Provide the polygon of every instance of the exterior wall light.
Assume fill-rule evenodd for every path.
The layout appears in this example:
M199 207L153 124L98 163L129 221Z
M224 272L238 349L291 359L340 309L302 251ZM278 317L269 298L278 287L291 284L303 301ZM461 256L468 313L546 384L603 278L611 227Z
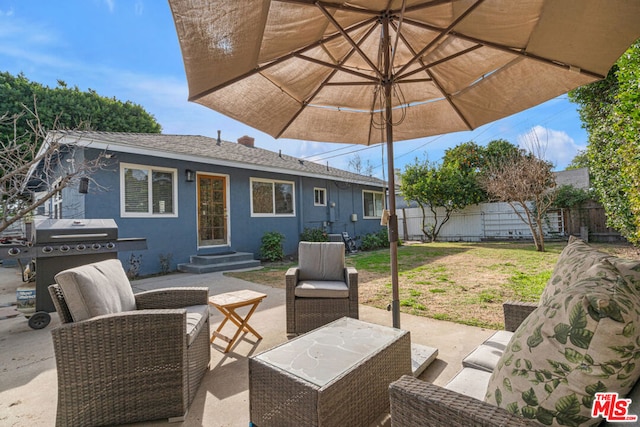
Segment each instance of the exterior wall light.
M186 182L193 182L195 177L195 174L193 170L187 169L186 168L185 173Z

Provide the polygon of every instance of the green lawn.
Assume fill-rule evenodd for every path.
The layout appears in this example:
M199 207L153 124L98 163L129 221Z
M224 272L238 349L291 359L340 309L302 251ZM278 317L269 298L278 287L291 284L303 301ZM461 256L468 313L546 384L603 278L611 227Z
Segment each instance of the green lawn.
M488 242L476 243L450 242L406 245L398 248L400 303L403 312L466 324L496 329L503 328L502 303L507 300L528 301L533 302L537 301L566 242L546 242L546 252L536 252L532 242ZM385 250L362 252L347 256L347 265L353 266L359 271L359 297L361 303L385 309L391 301L391 287L389 251ZM250 272L231 272L226 274L246 280L277 287L284 287L284 272L296 262L267 264L264 269ZM623 245L601 244L595 246L604 251L618 253Z

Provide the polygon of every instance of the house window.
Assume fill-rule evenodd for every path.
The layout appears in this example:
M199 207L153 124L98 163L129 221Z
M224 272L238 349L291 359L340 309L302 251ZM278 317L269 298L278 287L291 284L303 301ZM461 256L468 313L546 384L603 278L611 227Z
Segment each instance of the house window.
M160 168L122 163L121 168L121 213L122 217L173 216L177 216L176 196L177 190L177 169Z
M258 179L251 178L251 208L252 216L295 216L294 183L292 182Z
M363 206L364 218L381 218L384 207L384 193L380 192L369 191L363 190Z
M326 189L324 188L314 188L314 206L326 206Z

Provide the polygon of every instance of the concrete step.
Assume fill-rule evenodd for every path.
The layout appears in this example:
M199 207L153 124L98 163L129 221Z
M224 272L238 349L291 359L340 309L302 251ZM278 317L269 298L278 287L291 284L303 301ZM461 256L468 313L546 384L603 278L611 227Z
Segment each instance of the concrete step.
M190 263L200 265L207 265L225 263L244 261L253 261L254 257L253 253L241 252L232 252L228 253L219 254L203 255L194 255L190 256Z
M177 264L178 271L199 274L212 272L234 270L257 267L260 266L260 261L253 259L253 253L236 252L238 253L229 253L214 255L195 255L190 257L190 263Z

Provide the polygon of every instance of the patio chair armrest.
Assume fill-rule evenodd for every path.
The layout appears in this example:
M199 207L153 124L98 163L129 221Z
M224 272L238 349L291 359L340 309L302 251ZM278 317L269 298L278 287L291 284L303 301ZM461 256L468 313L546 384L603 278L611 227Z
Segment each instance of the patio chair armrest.
M503 304L505 330L508 331L514 332L527 317L532 312L538 307L537 303L508 301Z
M391 422L393 427L431 426L436 427L445 426L491 426L495 425L510 426L540 426L538 424L512 414L503 409L484 402L415 378L405 375L389 386Z
M196 305L204 305L208 304L209 290L207 287L176 287L174 288L168 288L146 291L135 294L136 306L138 310L151 309L173 309Z
M358 280L358 273L355 267L345 267L345 279L348 287L351 289L352 286L355 286L357 292Z
M298 282L299 272L300 271L299 267L290 267L285 274L285 278L286 292L289 293L289 292L293 293Z
M300 271L298 267L293 267L288 269L285 275L285 290L286 322L286 330L288 335L292 335L295 334L295 288L298 282L299 271Z

